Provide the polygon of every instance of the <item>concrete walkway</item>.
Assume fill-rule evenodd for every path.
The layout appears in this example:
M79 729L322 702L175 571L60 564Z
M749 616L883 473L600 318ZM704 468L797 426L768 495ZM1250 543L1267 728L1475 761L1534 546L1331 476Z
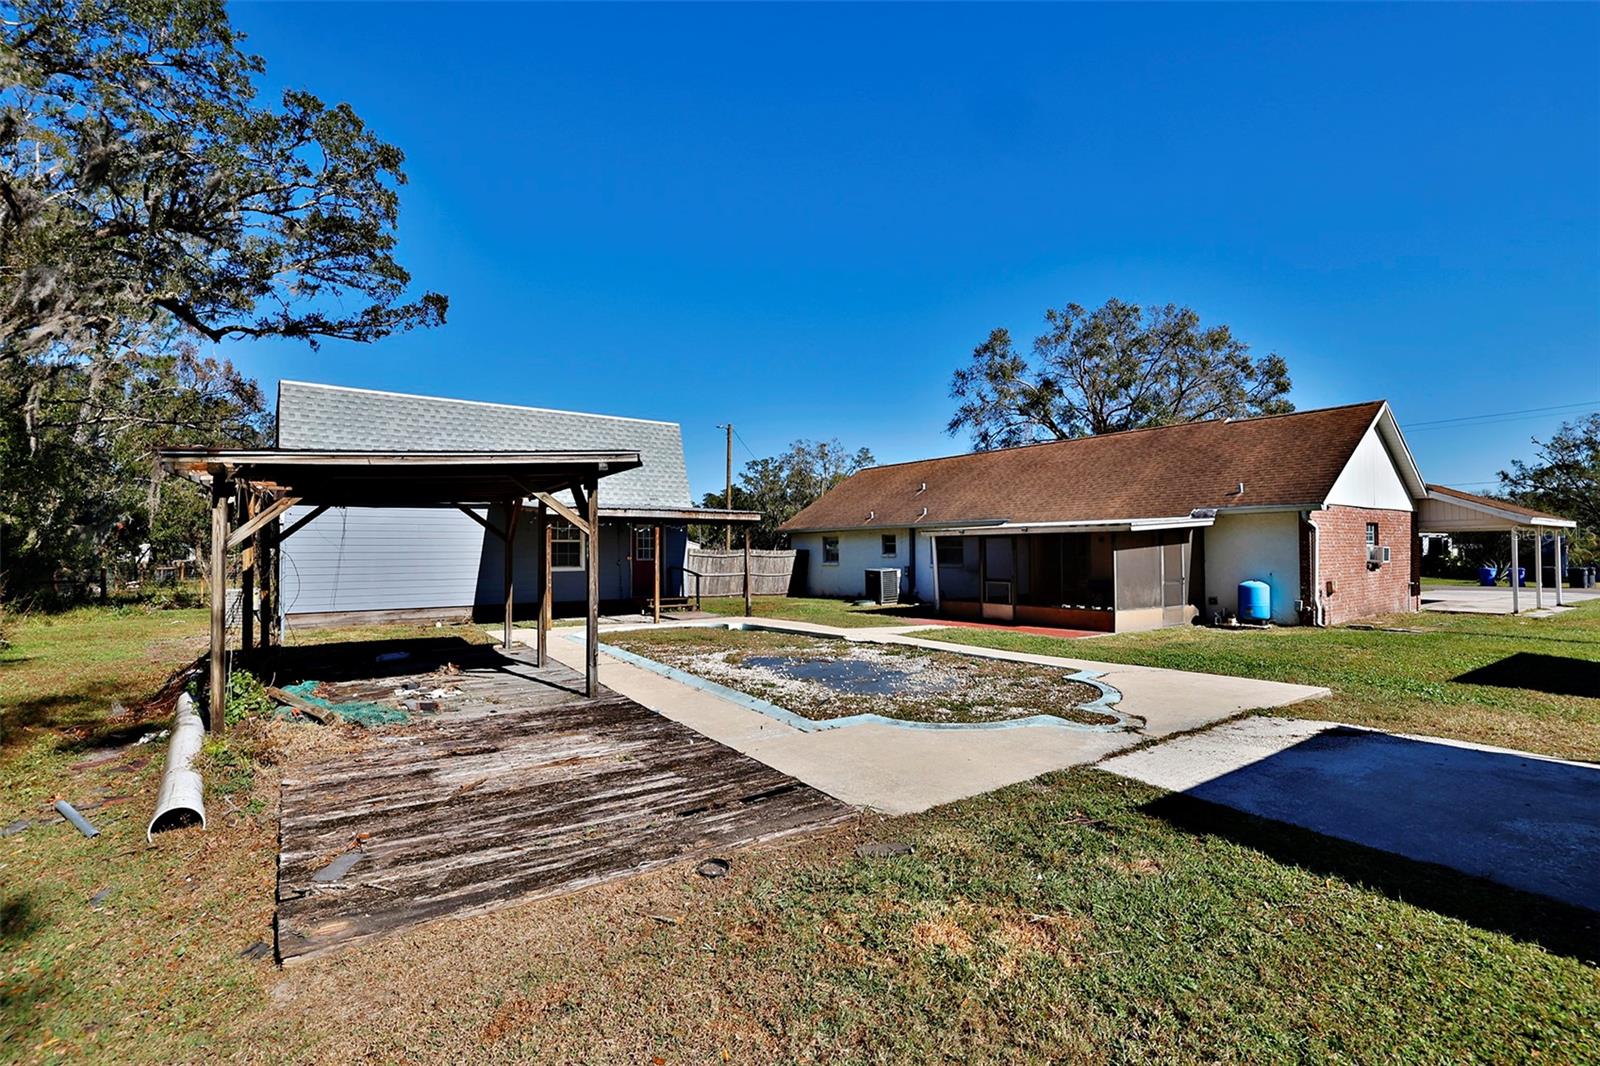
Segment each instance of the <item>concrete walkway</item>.
M1459 742L1393 735L1331 722L1252 717L1106 760L1099 768L1183 794L1423 862L1429 862L1593 910L1600 910L1600 767Z
M722 622L863 641L890 643L1102 674L1101 680L1123 693L1119 709L1144 719L1143 728L1129 732L1093 732L1053 725L965 731L936 731L872 724L806 733L731 700L602 654L600 682L672 719L846 802L893 814L910 813L1022 781L1043 773L1092 762L1149 739L1206 726L1248 709L1271 708L1329 694L1322 688L975 648L904 636L909 626L851 629L768 619L729 618ZM582 665L582 635L556 630L549 644L552 657L571 666ZM534 629L517 629L513 638L529 645L537 640ZM602 627L604 633L628 627Z
M1435 612L1508 615L1512 613L1512 590L1505 586L1426 586L1422 588L1421 603L1423 609ZM1575 605L1600 598L1600 590L1579 590L1562 588L1563 607L1556 607L1554 590L1548 587L1543 590L1543 610L1535 609L1535 587L1525 584L1519 591L1518 604L1524 616L1544 617L1570 609Z

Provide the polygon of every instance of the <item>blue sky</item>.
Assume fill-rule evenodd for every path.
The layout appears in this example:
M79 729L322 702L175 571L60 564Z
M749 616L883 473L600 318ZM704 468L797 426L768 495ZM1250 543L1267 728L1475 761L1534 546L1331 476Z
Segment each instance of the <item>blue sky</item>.
M996 325L1031 339L1046 307L1107 300L1185 304L1289 362L1301 408L1388 397L1428 478L1475 488L1569 415L1600 406L1600 6L588 6L237 3L229 10L268 65L268 86L296 85L349 104L407 154L400 255L419 285L450 295L448 325L367 345L228 344L227 353L265 383L291 378L675 420L682 424L695 494L721 488L723 421L737 424L736 465L800 437L841 439L890 461L965 450L966 440L945 436L950 373ZM1560 406L1564 411L1434 425L1438 420Z

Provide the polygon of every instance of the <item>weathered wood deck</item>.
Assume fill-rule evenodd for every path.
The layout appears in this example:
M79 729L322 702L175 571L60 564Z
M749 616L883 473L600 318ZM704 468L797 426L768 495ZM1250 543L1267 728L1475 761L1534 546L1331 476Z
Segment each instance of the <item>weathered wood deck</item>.
M378 730L369 749L296 768L283 782L277 914L278 955L286 963L435 918L467 915L612 879L678 860L849 819L854 809L606 689L593 700L582 697L582 676L558 663L543 669L490 648L452 644L447 657L463 670L446 681L428 674L447 658L413 654L408 673L362 679L334 657L316 663L321 678L343 677L334 687L339 699L382 699L407 680L457 689L439 714L409 725Z

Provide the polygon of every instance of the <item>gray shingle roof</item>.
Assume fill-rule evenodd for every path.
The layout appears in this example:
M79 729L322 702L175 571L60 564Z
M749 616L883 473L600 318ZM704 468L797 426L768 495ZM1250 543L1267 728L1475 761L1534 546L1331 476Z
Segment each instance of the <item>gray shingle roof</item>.
M675 423L378 391L284 380L279 385L277 417L279 447L297 449L425 451L458 450L638 450L644 466L603 479L600 495L604 507L688 507L691 501L679 426Z

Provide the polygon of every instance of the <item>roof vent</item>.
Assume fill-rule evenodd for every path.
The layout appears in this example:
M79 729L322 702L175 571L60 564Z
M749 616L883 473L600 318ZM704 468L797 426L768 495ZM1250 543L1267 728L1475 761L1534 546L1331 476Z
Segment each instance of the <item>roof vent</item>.
M1236 494L1242 496L1245 492L1245 483L1241 481L1237 483Z
M926 482L921 482L917 491L919 494L927 490L927 486Z
M927 517L929 513L929 509L926 507L924 507L919 515L919 519Z
M871 521L875 519L876 511L869 511L868 517L868 521Z

